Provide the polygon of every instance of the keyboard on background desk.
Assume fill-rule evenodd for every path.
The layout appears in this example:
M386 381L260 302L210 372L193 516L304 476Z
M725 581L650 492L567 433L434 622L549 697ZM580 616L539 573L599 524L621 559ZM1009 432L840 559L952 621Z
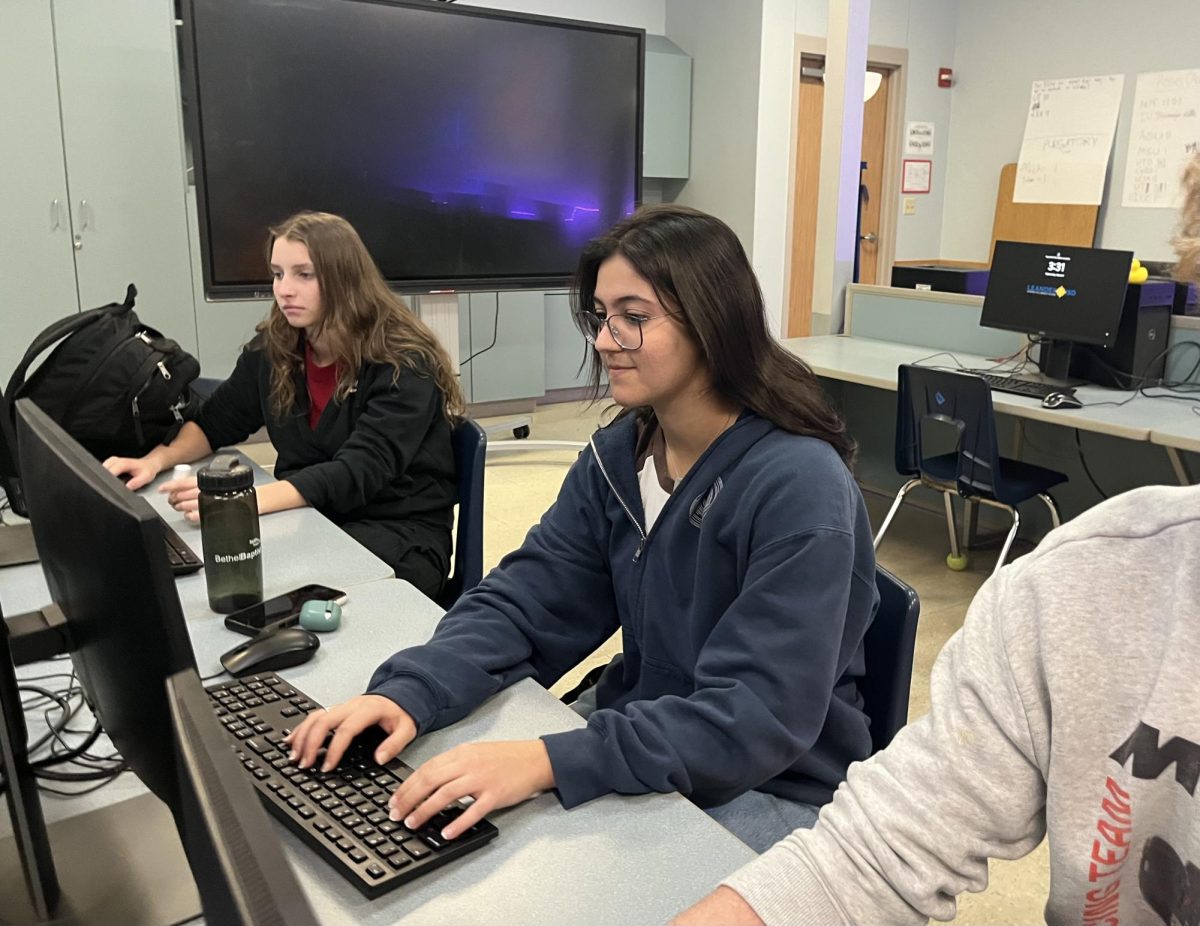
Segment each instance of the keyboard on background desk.
M199 557L182 539L168 523L160 517L165 544L167 557L174 576L180 576L192 574L202 568L203 562Z
M481 847L499 834L493 823L481 821L452 842L441 838L441 830L463 810L462 806L441 813L416 832L388 819L387 804L391 793L413 770L398 759L380 767L371 756L383 735L371 739L371 730L356 738L335 771L322 773L316 767L302 770L291 764L282 738L310 712L322 707L274 673L266 672L207 688L215 713L225 729L246 772L267 809L340 874L371 899Z
M1069 387L1052 385L1047 383L1005 376L983 370L969 369L964 369L959 372L981 377L988 385L991 390L1028 397L1042 399L1053 393L1068 391Z

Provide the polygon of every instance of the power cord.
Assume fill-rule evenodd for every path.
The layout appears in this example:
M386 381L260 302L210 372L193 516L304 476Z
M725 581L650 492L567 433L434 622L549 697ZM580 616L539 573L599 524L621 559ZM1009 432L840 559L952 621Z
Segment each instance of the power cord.
M460 362L460 368L469 363L477 357L492 349L496 345L498 336L498 298L497 298L493 322L493 336L492 341L487 347L483 348L467 357L466 359Z

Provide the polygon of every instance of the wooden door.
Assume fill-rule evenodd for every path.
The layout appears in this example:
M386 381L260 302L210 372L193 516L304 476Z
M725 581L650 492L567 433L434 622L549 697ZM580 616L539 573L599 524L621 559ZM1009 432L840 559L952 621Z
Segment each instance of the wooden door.
M786 332L788 337L808 336L811 332L812 301L823 108L823 60L818 57L803 56L798 101L796 160L793 199L793 228L790 282ZM887 133L886 120L889 70L869 65L868 70L882 74L881 87L864 107L863 158L869 165L862 178L866 188L861 235L874 235L874 241L861 242L860 282L874 283L878 279L879 233Z
M880 68L868 67L868 71L879 73L882 79L879 89L864 105L862 148L862 161L868 165L862 174L863 197L859 246L860 268L859 283L874 284L878 282L879 264L879 238L887 131L886 122L888 90L888 72Z

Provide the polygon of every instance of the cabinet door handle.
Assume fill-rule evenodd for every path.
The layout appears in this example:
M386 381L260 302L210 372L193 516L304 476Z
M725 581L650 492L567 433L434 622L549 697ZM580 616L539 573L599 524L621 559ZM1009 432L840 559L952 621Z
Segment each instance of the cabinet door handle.
M60 199L55 199L51 201L49 210L50 220L50 230L55 231L63 228L63 220L62 205Z
M94 226L94 216L93 211L87 200L80 200L79 207L80 231L85 230Z

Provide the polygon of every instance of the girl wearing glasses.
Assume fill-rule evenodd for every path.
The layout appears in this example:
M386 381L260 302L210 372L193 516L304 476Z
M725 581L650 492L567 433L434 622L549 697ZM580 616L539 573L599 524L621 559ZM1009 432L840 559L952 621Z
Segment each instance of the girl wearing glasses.
M856 683L864 668L862 638L877 605L872 541L863 501L846 465L854 448L811 371L769 337L760 290L740 242L723 222L689 208L667 205L645 208L586 246L574 286L574 312L583 334L594 346L589 373L597 390L606 371L612 398L624 411L598 431L567 476L558 499L518 549L448 612L429 644L398 653L376 670L367 694L306 720L291 736L292 755L304 767L314 762L327 733L335 732L321 765L333 768L353 736L376 723L388 734L376 757L386 762L420 733L455 722L503 687L528 676L549 687L619 628L624 648L573 707L588 718L587 727L530 741L463 745L426 762L391 798L391 815L414 828L464 794L476 800L444 833L453 839L486 813L552 788L568 809L607 793L682 792L759 851L798 826L811 826L852 762L868 756L870 739Z

